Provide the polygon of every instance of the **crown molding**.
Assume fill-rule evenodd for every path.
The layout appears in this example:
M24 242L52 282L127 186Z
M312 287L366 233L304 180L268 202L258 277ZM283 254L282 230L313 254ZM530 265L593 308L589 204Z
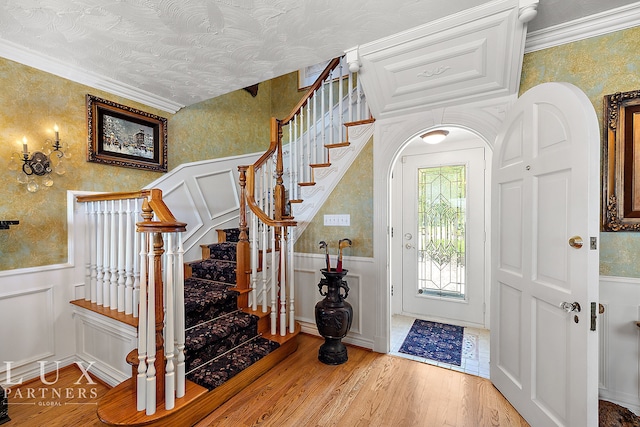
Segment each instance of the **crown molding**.
M0 39L0 56L5 58L78 83L138 102L173 114L185 106L181 104L112 79L60 61L48 56L27 49L9 41Z
M525 46L525 53L528 53L606 34L638 26L640 25L640 1L632 4L613 9L547 28L532 32L527 35Z

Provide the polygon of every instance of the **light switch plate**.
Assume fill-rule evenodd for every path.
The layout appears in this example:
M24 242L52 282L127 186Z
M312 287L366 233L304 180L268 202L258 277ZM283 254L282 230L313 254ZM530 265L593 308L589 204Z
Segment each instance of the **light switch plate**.
M324 226L350 226L350 214L333 214L329 215L324 215Z

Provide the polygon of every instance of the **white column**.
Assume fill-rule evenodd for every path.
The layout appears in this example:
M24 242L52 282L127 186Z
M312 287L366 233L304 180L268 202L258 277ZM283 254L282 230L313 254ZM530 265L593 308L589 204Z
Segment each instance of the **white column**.
M127 199L126 204L126 209L124 213L126 220L126 228L125 233L126 237L125 250L125 272L126 276L125 285L125 293L124 298L125 314L133 314L133 308L134 264L136 256L135 251L135 235L132 205L136 200Z
M146 391L146 415L153 415L156 411L156 372L155 365L156 356L155 327L155 279L154 256L153 243L154 237L152 233L148 233L148 243L147 266L148 287L147 292L147 333L146 331L147 343L146 348L147 354Z
M90 202L85 205L88 207L89 211L88 227L86 232L89 237L89 246L87 249L89 252L89 258L90 268L88 288L85 288L85 299L94 303L96 302L96 292L98 284L97 281L97 268L96 261L97 263L96 254L96 236L97 232L96 227L96 202Z
M176 397L181 399L185 394L185 389L186 385L185 376L185 314L184 291L184 257L183 238L182 233L178 233L177 238L177 269L176 273L175 324L175 342L174 346L176 354L177 365L176 366Z
M119 233L117 227L117 219L118 213L116 207L116 202L115 200L111 202L111 213L110 220L111 218L110 243L110 258L109 263L111 275L110 276L110 297L109 295L110 308L116 310L118 309L118 262L117 253L119 242Z
M104 252L105 216L106 216L105 211L106 202L97 201L97 216L96 239L96 268L97 274L96 281L97 285L96 294L96 301L97 305L102 306L104 305Z
M174 233L167 233L166 252L166 269L165 298L164 302L165 308L165 356L166 360L165 377L165 409L170 410L174 408L175 404L175 368L174 361L175 351L174 332L175 328L174 321L174 296L175 265L174 246Z
M84 220L84 248L85 270L85 274L84 297L85 301L91 301L91 296L93 284L92 283L92 257L91 255L93 251L91 245L92 228L91 223L91 203L89 202L84 203L84 213L85 211Z
M250 242L251 246L251 285L250 283L251 291L251 299L250 301L252 310L257 311L258 293L257 285L258 271L258 257L259 257L257 236L258 228L258 220L257 215L250 213L251 224L250 228L251 238Z
M295 288L294 277L294 264L293 231L293 227L288 227L289 233L289 247L287 248L288 258L288 265L289 269L287 278L289 287L289 333L295 333L295 303L294 292Z
M125 312L125 285L126 279L125 260L126 250L125 217L126 211L124 208L125 201L119 199L118 204L118 245L116 249L118 262L117 266L118 270L117 289L117 308L119 312Z
M140 303L139 310L138 337L138 370L136 382L137 384L137 410L141 411L146 409L146 375L147 367L146 363L147 343L147 304L145 296L147 292L147 284L146 267L148 246L146 233L139 233L141 244L139 256L140 264L143 267L140 272L140 293L143 297Z
M277 331L277 307L276 303L277 293L276 272L278 264L276 262L276 244L275 227L271 227L271 309L270 318L271 334L275 335Z
M287 309L286 303L287 293L286 281L287 279L287 269L286 265L287 263L286 250L287 240L286 235L287 229L282 226L280 237L280 284L279 282L280 300L279 305L280 323L279 328L281 337L282 336L286 335L287 325L286 319Z
M145 259L138 256L134 256L133 273L133 317L139 317L139 308L141 291L140 290L141 259ZM132 222L134 226L134 255L140 253L141 249L141 238L143 233L139 233L135 231L135 224L140 212L140 199L134 199L133 202Z

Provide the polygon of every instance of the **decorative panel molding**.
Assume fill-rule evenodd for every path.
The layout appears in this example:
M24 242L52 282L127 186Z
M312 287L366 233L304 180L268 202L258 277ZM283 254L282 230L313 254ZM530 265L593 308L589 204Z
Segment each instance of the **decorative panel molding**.
M184 222L188 224L187 231L183 239L187 240L204 225L202 218L196 207L195 201L185 182L183 181L167 191L163 192L163 199L168 206L171 206L171 210L176 218L180 218L179 221Z
M108 384L114 386L131 377L131 368L126 362L126 355L137 346L137 330L132 327L76 306L74 306L77 354L78 358L88 363L92 363L90 372Z
M378 119L390 117L447 106L506 96L515 96L518 89L526 28L518 19L518 4L508 0L481 5L464 13L450 16L377 41L359 46L357 51L361 66L360 77L374 116Z
M374 280L372 265L373 260L369 258L353 257L344 256L344 263L349 272L345 278L350 288L349 295L346 300L352 305L354 317L350 331L344 342L367 348L373 348L373 340L375 332L375 327L372 307L375 303ZM318 284L322 276L320 269L325 268L325 255L296 253L294 262L296 266L295 273L296 319L301 325L303 332L319 336L315 322L315 304L323 298L318 291Z
M11 362L12 370L40 360L45 360L55 354L54 327L55 323L53 291L53 286L44 288L20 291L0 296L0 311L3 319L11 319L0 330L0 357L0 361L5 362ZM2 363L0 367L0 374L6 372L6 364Z
M209 215L210 219L214 219L232 211L239 209L239 199L237 183L231 170L223 170L208 174L196 176L195 179L201 196L205 203L205 206Z

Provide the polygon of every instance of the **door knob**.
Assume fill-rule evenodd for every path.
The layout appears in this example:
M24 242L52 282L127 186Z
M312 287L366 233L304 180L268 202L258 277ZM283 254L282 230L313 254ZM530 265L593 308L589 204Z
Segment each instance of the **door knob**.
M579 236L574 236L569 239L569 245L574 248L579 249L583 246L583 241L581 237Z
M562 302L559 307L569 313L572 312L578 312L578 314L581 310L580 304L578 302L570 303L566 302Z

